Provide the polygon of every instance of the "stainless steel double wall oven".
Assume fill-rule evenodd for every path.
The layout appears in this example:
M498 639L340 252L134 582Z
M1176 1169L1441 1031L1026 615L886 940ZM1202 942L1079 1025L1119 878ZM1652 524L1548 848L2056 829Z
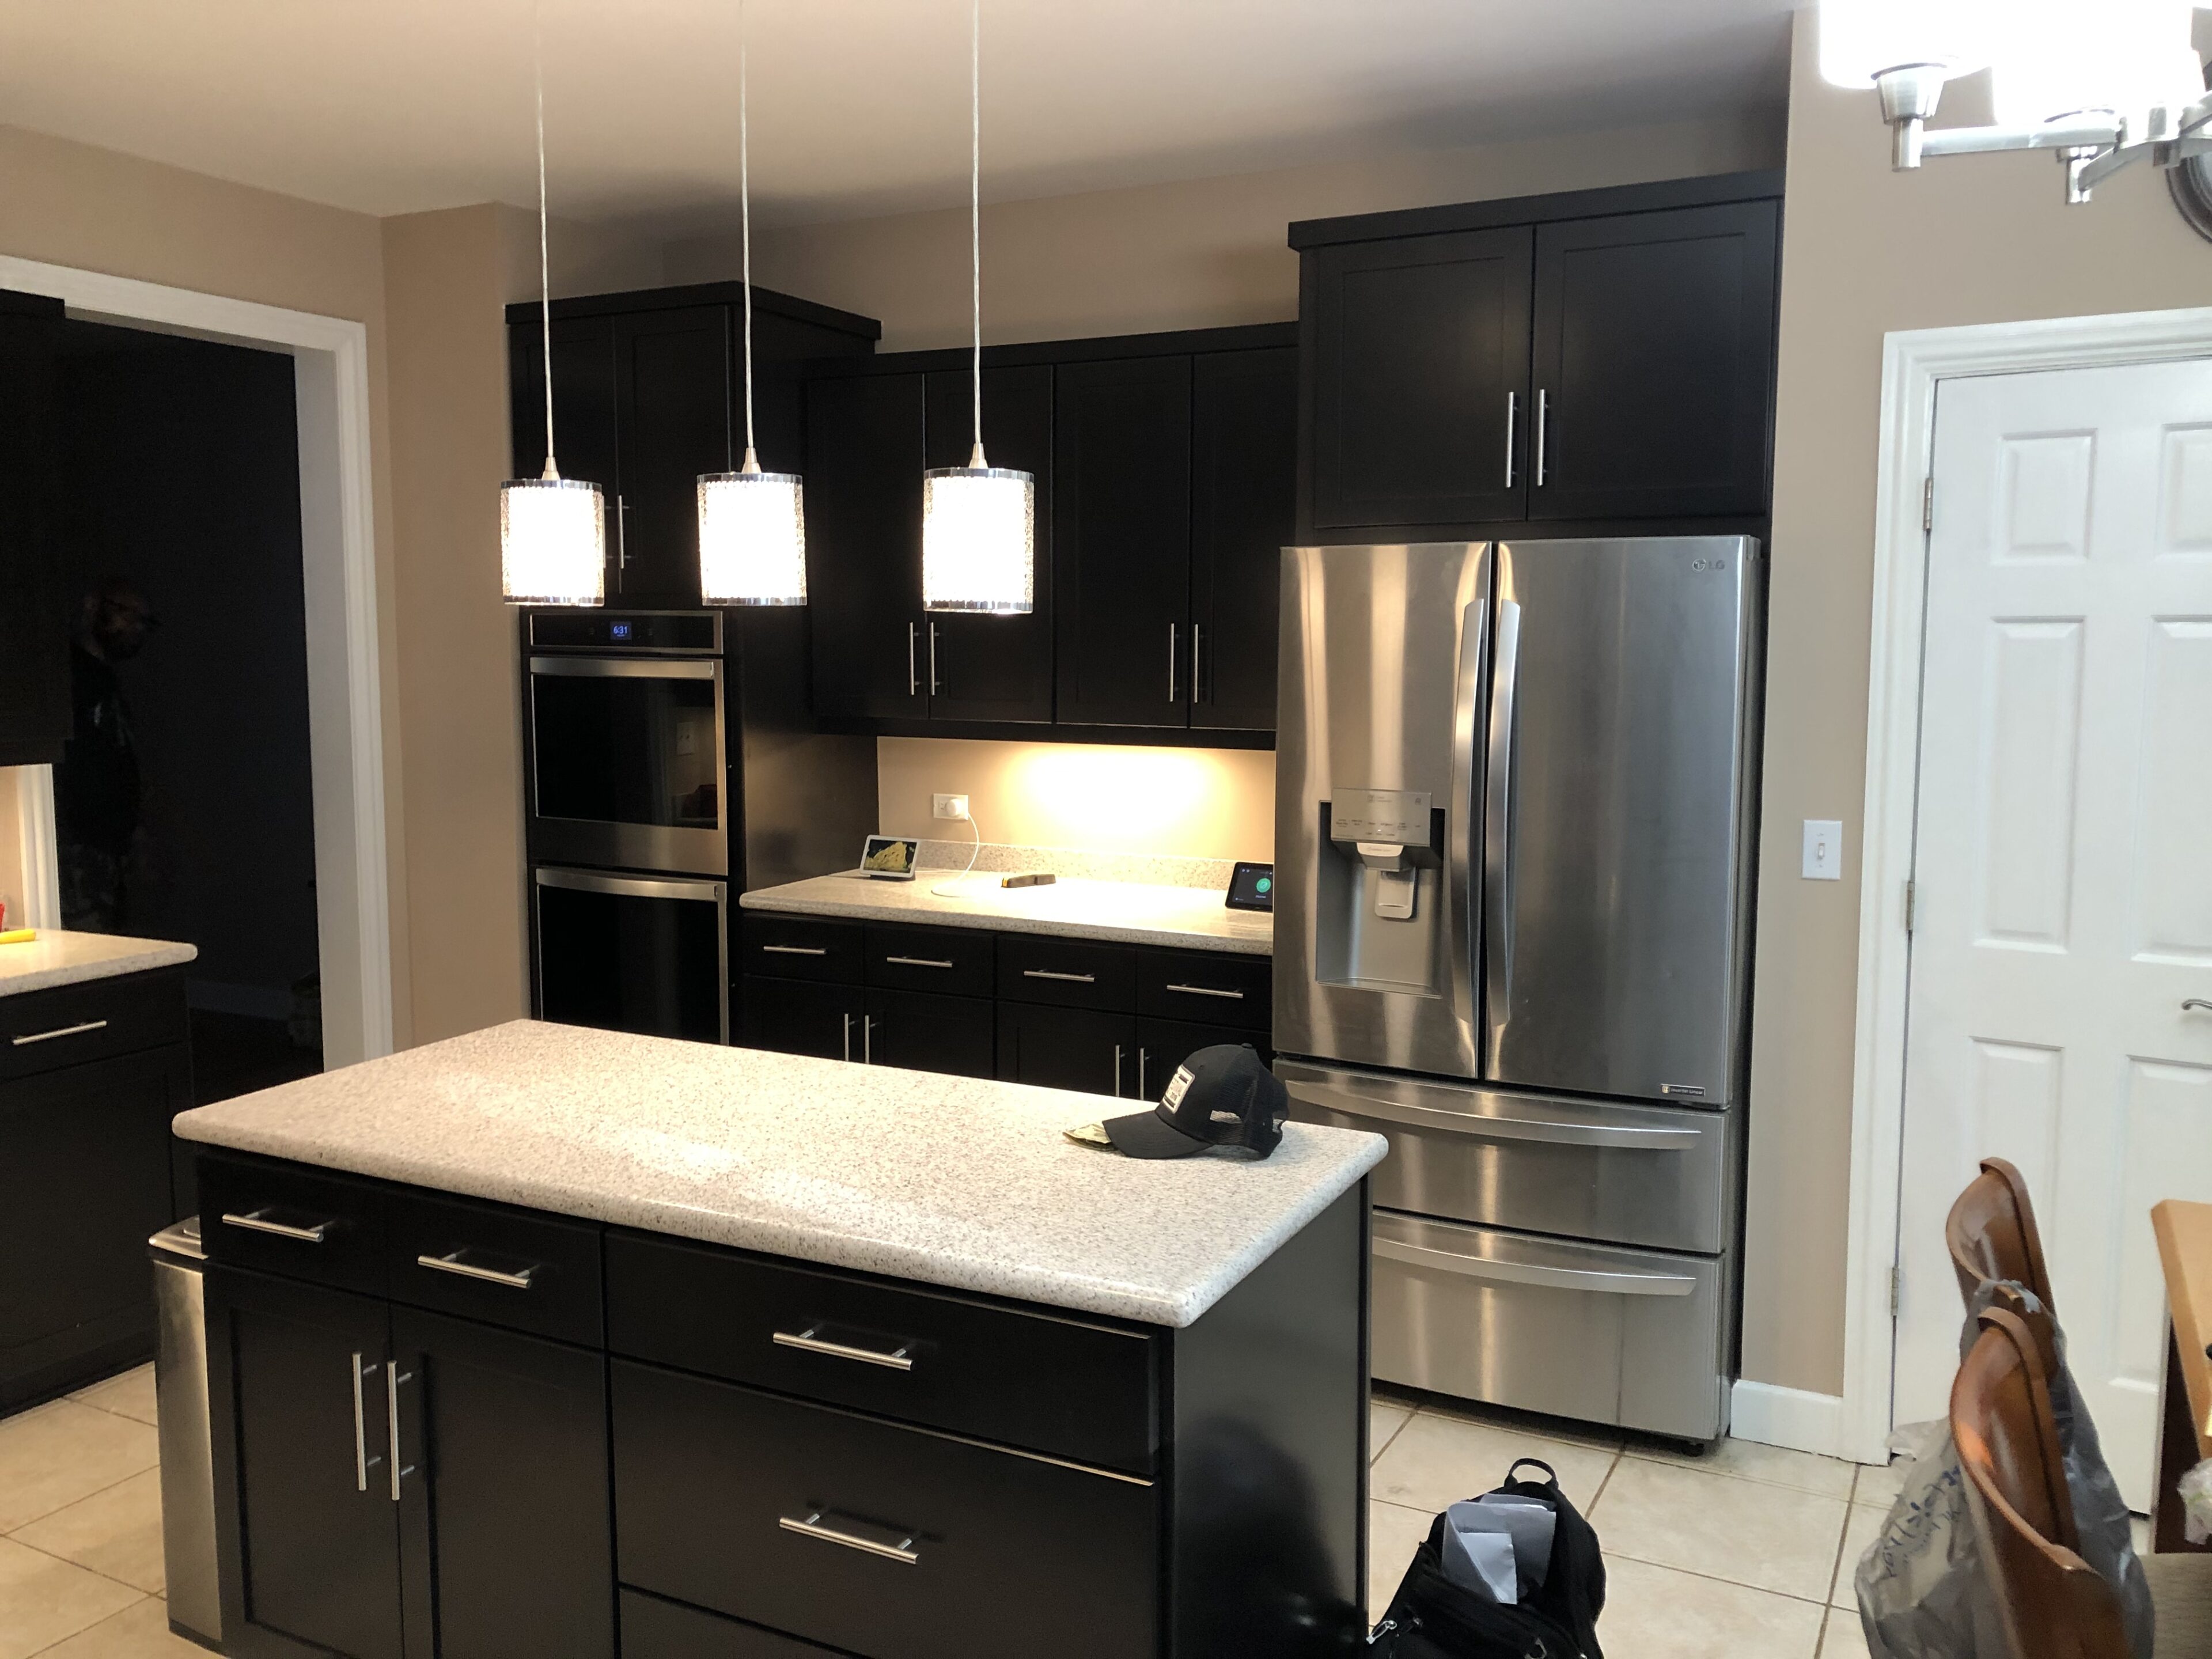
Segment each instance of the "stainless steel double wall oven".
M1385 1133L1393 1152L1374 1176L1373 1371L1379 1379L1696 1440L1722 1432L1735 1361L1747 959L1764 564L1755 540L1717 538L1296 548L1285 553L1279 718L1275 1039L1296 1115Z

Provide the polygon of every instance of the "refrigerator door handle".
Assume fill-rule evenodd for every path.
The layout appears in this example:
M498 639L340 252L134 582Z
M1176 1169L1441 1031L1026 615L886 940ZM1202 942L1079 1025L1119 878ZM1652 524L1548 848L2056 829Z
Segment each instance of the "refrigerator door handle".
M1289 1085L1292 1097L1330 1112L1461 1134L1474 1139L1500 1139L1589 1146L1606 1150L1686 1152L1698 1148L1705 1132L1692 1127L1609 1124L1495 1116L1385 1100L1346 1091L1310 1086L1293 1081Z
M1374 1255L1409 1265L1448 1272L1474 1279L1577 1291L1640 1296L1687 1297L1697 1288L1698 1279L1689 1275L1573 1269L1466 1255L1377 1236L1371 1243Z
M1489 609L1486 579L1477 600L1463 609L1455 690L1450 817L1457 829L1449 838L1448 898L1449 968L1455 1016L1471 1035L1476 1020L1474 974L1481 953L1482 919L1474 878L1474 841L1480 819L1474 808L1477 773L1477 728L1480 717L1483 671L1489 647Z
M1484 978L1490 1048L1493 1061L1510 1014L1513 969L1513 855L1512 791L1522 607L1516 600L1500 599L1496 647L1496 677L1490 715L1485 833L1484 902Z

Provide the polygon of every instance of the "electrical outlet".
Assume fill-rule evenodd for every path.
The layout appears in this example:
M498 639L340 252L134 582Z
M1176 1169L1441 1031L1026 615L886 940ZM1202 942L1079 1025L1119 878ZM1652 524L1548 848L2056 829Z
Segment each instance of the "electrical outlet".
M937 793L933 796L933 815L935 818L944 820L967 821L969 817L969 798L965 793L955 794Z

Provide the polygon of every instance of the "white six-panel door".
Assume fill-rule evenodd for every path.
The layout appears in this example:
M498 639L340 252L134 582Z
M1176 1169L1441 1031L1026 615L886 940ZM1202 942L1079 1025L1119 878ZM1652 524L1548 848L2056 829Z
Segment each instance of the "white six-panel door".
M2148 1209L2164 1197L2212 1200L2212 1012L2184 1008L2190 999L2212 1000L2212 362L2179 362L1950 380L1942 383L1936 423L1899 1218L1895 1421L1941 1417L1957 1364L1962 1309L1942 1239L1948 1207L1984 1155L2010 1158L2031 1185L2073 1367L2130 1504L2147 1504L2163 1337L2163 1287Z

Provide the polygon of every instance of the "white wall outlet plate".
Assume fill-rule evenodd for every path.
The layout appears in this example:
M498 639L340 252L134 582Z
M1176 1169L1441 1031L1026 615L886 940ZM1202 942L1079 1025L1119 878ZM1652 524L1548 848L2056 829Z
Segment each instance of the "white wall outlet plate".
M933 816L936 819L965 821L969 818L969 797L965 793L956 794L939 793L933 796Z
M1802 877L1809 880L1841 880L1843 823L1833 820L1807 820L1803 822Z

